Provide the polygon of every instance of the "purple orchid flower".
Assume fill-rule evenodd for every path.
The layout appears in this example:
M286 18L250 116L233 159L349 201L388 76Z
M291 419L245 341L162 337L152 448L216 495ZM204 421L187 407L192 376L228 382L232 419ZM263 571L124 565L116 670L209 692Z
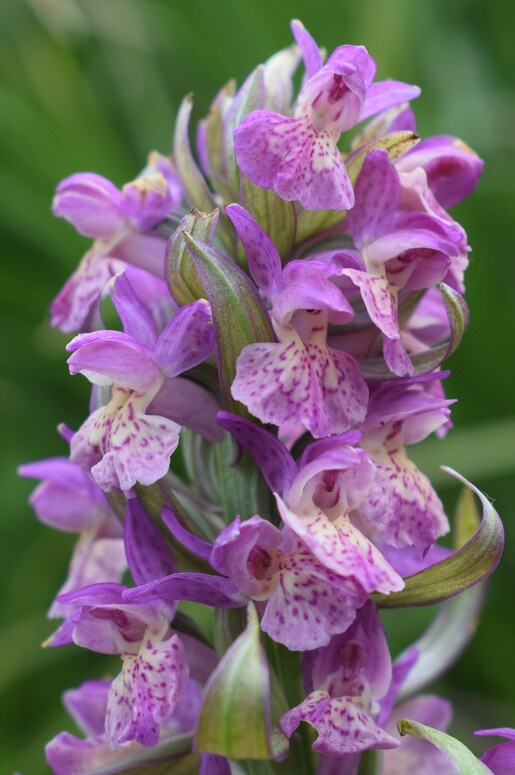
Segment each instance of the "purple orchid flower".
M371 320L383 334L383 350L386 363L393 373L402 376L413 374L413 367L402 342L397 313L397 298L400 290L417 290L431 287L446 278L452 257L458 256L460 252L457 242L462 238L462 232L450 223L427 212L401 209L401 182L399 174L389 160L387 152L383 150L373 150L367 156L356 184L356 206L347 217L346 226L352 235L359 252L347 251L341 253L339 259L343 266L347 254L349 262L343 272L359 289Z
M66 347L72 354L68 361L71 374L82 373L95 385L112 387L111 398L107 404L95 410L71 439L71 460L89 469L95 481L104 490L115 488L129 490L137 483L150 484L167 474L170 457L178 443L180 427L171 417L199 431L212 440L219 440L220 433L214 422L216 402L207 392L178 377L183 372L205 360L214 346L214 331L208 302L202 299L180 310L173 316L160 335L148 311L137 298L128 280L122 275L115 281L112 297L124 326L124 332L102 331L78 336ZM192 403L199 399L199 393L202 397L203 412L191 412Z
M177 178L168 158L154 152L149 155L148 164L139 177L119 190L107 179L93 173L77 173L62 181L57 188L53 204L54 214L67 220L82 234L96 240L76 271L69 279L53 302L51 308L51 323L65 332L72 332L99 324L98 304L111 278L131 263L161 278L161 292L167 291L163 279L164 265L165 237L148 232L174 208L181 204L182 194Z
M448 376L442 373L409 380L403 380L381 385L371 392L367 418L361 427L363 435L360 444L369 454L377 469L370 491L359 509L369 524L374 526L378 540L396 548L411 546L426 550L441 536L448 532L449 526L442 504L427 478L407 456L406 446L420 441L447 424L450 413L449 406L455 401L446 399L441 390L438 377Z
M345 324L354 314L346 298L333 281L343 274L343 270L329 262L314 259L289 262L282 271L279 254L272 241L244 208L234 204L226 210L244 246L250 271L262 295L271 308L271 319L278 339L278 343L255 343L244 348L237 361L237 374L232 386L233 397L245 404L254 415L267 424L302 423L316 438L345 431L365 418L368 391L357 363L346 353L327 346L327 323Z
M327 209L346 210L354 205L354 192L337 144L340 134L349 130L358 122L398 104L416 98L420 92L418 87L394 81L372 83L377 65L363 46L342 45L333 52L324 67L319 47L298 20L292 23L293 34L305 60L307 79L297 99L293 118L268 110L257 110L245 117L234 133L235 152L241 171L262 188L273 189L282 198L289 201L298 200L302 206L310 210Z
M318 736L313 745L314 750L331 757L353 756L369 749L386 749L395 748L400 744L376 723L381 698L385 696L391 683L392 671L390 656L383 628L374 605L369 601L360 610L355 621L345 633L334 637L327 647L310 652L305 657L304 667L309 694L304 701L281 718L280 725L285 734L290 737L301 721L306 721L316 729Z
M119 582L127 566L121 524L110 507L103 493L90 479L83 469L66 458L53 458L23 465L18 469L19 475L43 480L32 493L29 501L41 522L62 531L79 533L80 537L75 547L69 567L67 577L58 594L60 595L97 582ZM48 645L60 645L71 642L70 617L75 609L55 600L48 613L48 618L65 618L65 622L49 641Z
M377 590L387 593L402 589L404 584L401 578L386 561L377 549L352 522L353 514L358 513L369 492L375 473L375 468L367 452L354 446L361 439L361 433L355 431L308 445L297 465L285 446L269 432L244 419L221 411L218 416L220 424L228 430L239 443L251 452L276 497L281 518L300 541L326 569L343 578L353 577L367 593Z
M305 651L327 645L332 635L345 631L354 619L356 610L362 606L368 595L353 576L343 577L323 566L301 541L287 528L280 530L257 515L243 522L238 518L220 533L214 544L210 560L214 568L230 578L236 587L255 601L261 601L261 628L276 641L285 645L288 649Z
M119 584L94 584L60 597L60 602L77 607L73 619L73 642L98 653L121 655L123 662L122 671L112 683L108 694L105 721L105 732L114 751L121 745L134 740L145 746L154 746L159 738L160 724L174 712L184 691L189 673L183 642L169 627L173 611L168 604L157 601L153 604L125 604L121 596L126 588Z

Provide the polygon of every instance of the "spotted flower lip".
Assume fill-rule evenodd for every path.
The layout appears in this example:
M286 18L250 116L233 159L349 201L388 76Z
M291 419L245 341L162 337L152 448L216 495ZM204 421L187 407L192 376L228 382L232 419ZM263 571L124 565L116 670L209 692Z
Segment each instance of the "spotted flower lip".
M159 724L169 717L177 706L185 688L189 673L183 645L178 636L170 631L169 618L169 606L158 602L151 604L126 604L121 597L125 587L112 583L92 585L63 596L59 601L76 606L76 613L73 618L73 639L75 643L99 653L120 654L123 662L122 671L111 685L107 701L105 729L109 740L115 752L123 744L134 740L145 746L155 745L159 738Z
M327 756L346 756L370 749L394 749L400 744L376 723L377 703L386 693L391 682L392 672L389 650L381 623L373 604L369 601L362 607L350 628L343 634L335 636L327 646L308 653L305 658L304 671L311 691L302 703L281 717L280 725L287 736L291 736L302 720L314 727L319 735L312 748Z
M294 21L291 27L304 58L308 77L297 99L293 118L267 110L257 110L246 116L234 132L234 145L239 167L256 184L266 189L273 188L280 197L289 201L298 200L305 209L326 209L347 210L354 206L354 192L341 155L336 144L341 133L349 130L359 121L418 96L420 91L417 87L393 81L373 83L376 67L375 62L364 47L348 45L337 47L324 66L317 45L299 21Z
M327 327L330 322L342 324L349 321L354 314L348 301L333 280L344 272L330 261L320 261L316 255L311 260L291 261L282 269L279 255L271 239L244 208L234 204L227 208L227 212L245 249L250 271L264 298L271 307L271 317L278 342L250 344L243 349L237 361L237 373L231 389L233 397L245 404L254 415L263 421L279 425L288 422L300 422L316 437L343 432L364 419L368 392L358 365L349 354L331 349L327 343Z

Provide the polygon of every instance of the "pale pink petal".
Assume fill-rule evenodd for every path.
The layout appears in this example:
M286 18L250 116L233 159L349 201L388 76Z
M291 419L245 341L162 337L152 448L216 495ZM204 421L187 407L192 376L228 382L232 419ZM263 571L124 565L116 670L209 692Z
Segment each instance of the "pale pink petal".
M352 577L359 582L367 592L378 591L386 593L402 589L405 585L402 579L385 560L381 554L345 516L331 522L324 513L313 508L297 514L288 509L281 499L276 495L280 515L284 522L312 552L324 567L342 577Z
M442 504L427 478L407 456L401 438L397 436L397 445L394 437L390 438L388 447L364 440L363 445L369 452L376 465L376 475L368 497L360 508L361 513L375 528L379 539L395 547L415 546L424 549L432 545L438 537L448 532L449 526Z
M150 351L127 334L117 331L99 331L94 333L77 335L67 346L67 350L73 354L67 359L71 375L81 373L94 384L104 386L114 383L133 390L146 391L161 379L158 368L154 362Z
M125 655L122 673L114 680L109 694L106 717L106 732L114 750L118 749L120 745L134 740L145 746L153 746L158 742L161 722L165 720L173 713L179 702L187 682L189 671L182 643L176 634L162 642L147 632L138 655Z
M265 423L282 424L300 421L316 438L342 432L364 419L368 392L359 368L353 358L345 353L329 349L325 344L325 334L318 332L308 342L303 343L292 329L282 327L281 331L285 340L278 343L257 343L244 348L237 361L237 374L232 386L232 395L246 405L253 414Z
M313 38L299 20L293 20L291 23L291 29L296 42L301 51L305 66L307 78L309 78L321 69L323 63L320 49Z
M138 393L117 387L113 390L113 396L109 404L95 411L85 422L73 437L71 443L71 460L89 469L97 484L104 490L115 488L128 490L138 482L149 485L162 477L168 472L170 456L178 445L180 426L167 418L145 414L148 404L159 388L159 382L156 389L148 393Z
M307 117L297 119L285 117L270 111L257 110L249 114L234 131L235 151L240 169L255 183L266 189L273 188L280 197L288 201L298 200L306 209L327 209L346 210L354 205L354 193L341 156L333 136L328 132L317 132Z
M81 329L90 314L101 298L109 281L115 274L123 269L123 263L113 259L107 259L103 253L94 248L85 255L76 271L72 274L51 304L51 324L64 332L72 333Z
M313 744L313 749L323 754L333 756L342 756L372 749L384 749L395 748L400 744L383 730L379 728L371 716L360 708L359 704L350 697L331 698L327 692L319 690L312 693L298 706L281 718L280 726L289 737L303 720L315 728L319 736Z
M367 594L358 582L350 578L343 578L323 567L308 549L297 541L293 552L282 556L279 582L274 588L268 600L261 624L262 629L276 641L285 645L288 649L305 651L328 645L332 635L344 632L354 620L357 611L367 599Z

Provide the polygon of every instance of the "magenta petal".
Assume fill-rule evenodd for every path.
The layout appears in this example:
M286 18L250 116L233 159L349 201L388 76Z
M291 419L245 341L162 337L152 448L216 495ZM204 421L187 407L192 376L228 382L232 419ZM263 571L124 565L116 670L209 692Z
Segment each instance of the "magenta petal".
M113 682L108 699L106 718L106 732L115 751L122 744L135 740L144 746L153 746L158 742L161 722L165 721L173 712L178 704L184 690L189 673L182 642L177 635L173 635L168 640L162 641L153 640L152 636L148 634L138 654L125 656L122 671Z
M217 416L219 424L224 428L229 431L239 444L249 450L260 468L271 490L282 495L289 487L297 472L297 467L288 449L271 433L260 426L236 415L226 412L219 412Z
M292 148L276 178L274 189L279 196L287 201L298 200L303 207L309 210L348 210L354 206L354 191L339 150L334 140L328 132L317 133L313 128L310 132L305 122L299 129L297 137L291 138L291 142L299 144Z
M126 590L123 595L123 599L129 604L139 604L147 602L160 601L172 602L180 600L188 600L220 608L231 608L244 606L248 600L247 596L242 594L229 579L213 575L198 573L175 573L171 575L132 589Z
M316 729L319 736L312 746L314 750L329 756L342 756L372 749L383 749L396 748L399 744L395 739L378 727L372 717L361 709L359 704L350 697L331 698L327 692L319 690L312 693L298 706L281 718L280 726L289 737L302 721L306 721Z
M316 72L321 69L323 64L321 52L315 41L303 25L299 20L293 20L290 26L295 40L301 51L305 66L307 78L311 78Z
M72 274L51 304L51 324L67 333L72 333L81 329L89 315L98 303L111 277L123 268L122 262L108 258L93 248L85 255L76 271Z
M71 460L88 468L99 487L107 491L113 488L129 490L137 483L150 484L167 474L171 454L176 449L179 438L180 426L164 417L144 414L153 394L129 392L117 387L109 404L95 411L85 422L73 437L71 444Z
M201 756L201 763L199 773L199 775L231 775L231 768L227 759L221 756L203 753Z
M171 553L163 539L136 497L128 500L124 525L124 537L127 560L131 574L136 584L143 584L173 573L176 569Z
M209 304L205 299L201 299L178 310L172 318L160 336L154 348L153 355L155 362L170 379L176 376L204 361L210 354L214 346L215 340L214 328Z
M77 173L61 181L57 188L52 207L53 213L57 216L66 218L76 229L81 234L95 239L112 237L124 228L125 220L122 208L122 197L120 192L108 179L93 173Z
M159 371L153 362L151 352L128 335L117 331L99 331L94 333L80 335L74 338L67 346L67 350L73 353L68 360L69 369L71 374L83 373L92 383L99 385L107 385L114 383L135 390L148 390L159 378Z
M378 445L378 441L363 442L376 465L376 475L368 497L361 507L362 515L375 527L379 539L394 547L414 546L423 549L430 547L438 537L448 532L449 526L441 502L428 479L407 456L400 434L389 435L388 446Z
M67 710L81 730L88 736L100 735L104 732L105 715L108 695L110 688L110 681L104 680L91 680L83 683L79 688L66 691L63 696L63 703Z
M289 323L295 311L308 310L327 310L329 322L339 325L347 324L354 316L354 311L344 294L333 280L344 274L344 270L334 264L318 260L314 258L288 262L283 272L281 289L274 298L272 314L274 319L281 325Z
M187 548L203 559L209 560L212 550L212 544L198 537L191 533L181 524L172 510L165 507L161 511L162 520L175 538Z
M247 116L234 132L235 150L240 169L255 183L266 189L273 188L280 197L288 201L298 200L306 209L327 209L346 210L354 205L354 193L340 153L331 135L326 132L317 133L308 118L293 119L268 111L254 111Z
M279 582L275 587L267 602L266 609L260 625L274 640L283 644L290 650L306 651L328 645L332 635L344 632L354 620L357 611L367 599L367 594L358 582L351 578L344 578L326 569L300 542L291 552L282 556Z
M65 582L59 590L58 597L92 584L114 582L120 582L123 574L126 570L127 566L123 542L121 538L99 538L95 532L87 531L81 535L74 549ZM73 612L73 607L67 606L56 600L52 605L48 613L48 618L57 618L70 616ZM57 645L54 637L52 637L52 645Z
M116 278L111 286L110 292L111 298L123 325L124 333L131 337L140 344L150 349L154 348L157 338L157 328L150 312L136 293L129 279L129 273L125 272Z
M279 512L284 522L312 552L322 565L342 577L352 577L358 581L367 592L380 591L387 593L402 589L405 585L402 579L385 560L377 549L345 517L330 521L321 511L313 509L303 514L297 514L287 508L280 498L276 496Z
M220 407L219 399L205 387L191 380L181 377L166 380L156 396L150 403L147 410L149 414L167 417L199 434L212 443L220 442L223 437L223 431L217 423L216 417Z
M392 80L377 82L373 84L368 88L360 119L363 120L383 111L400 104L416 98L420 95L421 91L418 86L408 84Z
M355 187L356 204L352 211L347 218L347 224L358 246L362 246L367 244L383 234L389 229L392 219L399 206L401 188L398 172L389 160L388 153L380 149L370 151L365 160Z
M85 773L95 772L101 775L107 771L112 770L110 765L120 760L120 767L127 754L126 750L114 751L104 737L81 739L67 732L62 732L52 739L45 747L46 758L55 775L81 775Z
M350 426L363 420L365 415L368 392L359 368L353 358L346 353L326 348L319 340L303 343L292 333L287 332L289 338L279 343L257 343L244 348L237 361L237 374L231 389L233 397L245 404L254 415L264 422L278 425L294 422L302 423L316 438L348 430Z
M59 530L77 532L93 529L112 512L104 496L92 482L81 466L76 465L66 458L53 458L23 465L18 468L19 475L43 480L31 494L29 501L41 522Z
M273 242L263 229L259 226L251 215L244 208L237 204L231 204L226 209L226 213L233 224L244 248L250 272L262 294L271 300L276 295L280 283L281 273L281 260L278 252Z

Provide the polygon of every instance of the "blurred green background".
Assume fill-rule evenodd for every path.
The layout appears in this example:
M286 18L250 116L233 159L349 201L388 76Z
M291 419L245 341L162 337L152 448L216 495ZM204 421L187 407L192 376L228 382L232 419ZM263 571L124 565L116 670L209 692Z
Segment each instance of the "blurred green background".
M68 377L63 348L68 338L47 328L47 305L75 267L87 244L66 224L52 218L49 209L54 184L73 171L94 170L120 184L135 177L151 148L169 152L173 118L183 94L194 91L196 119L204 115L217 89L232 76L240 82L255 65L290 42L289 19L299 17L328 51L342 43L364 43L378 62L380 78L392 77L420 84L424 93L415 106L421 135L445 133L461 136L486 160L485 172L477 193L453 213L466 227L473 250L466 283L472 323L459 352L452 357L448 394L460 400L453 410L455 428L446 440L425 443L416 454L451 509L457 493L456 485L438 470L439 463L454 466L493 498L506 526L507 549L491 584L488 605L475 642L437 690L456 701L456 731L467 736L473 728L515 725L515 607L515 518L512 494L515 465L514 353L513 349L515 273L513 258L515 193L515 48L513 44L515 5L508 0L489 4L474 0L316 0L195 0L1 0L0 11L0 226L2 230L0 361L2 447L0 476L2 493L0 691L1 734L0 773L47 774L42 751L44 742L62 729L74 729L60 706L60 692L109 669L109 662L76 649L42 650L38 645L53 630L44 613L62 580L73 540L39 525L26 503L32 483L15 478L15 469L20 463L67 452L54 429L61 420L76 428L86 416L87 381ZM397 616L391 640L397 649L416 633L427 613Z

